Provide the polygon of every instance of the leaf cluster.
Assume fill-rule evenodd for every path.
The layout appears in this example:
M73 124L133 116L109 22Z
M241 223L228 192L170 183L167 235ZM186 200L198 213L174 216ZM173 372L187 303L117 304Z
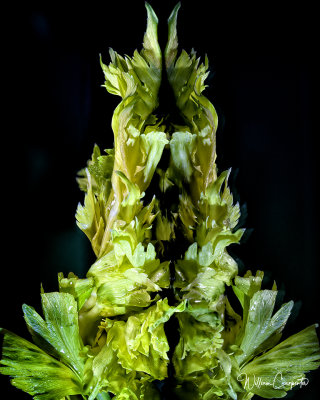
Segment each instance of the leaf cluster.
M13 385L39 400L103 399L132 400L158 400L166 382L171 382L170 391L178 398L197 400L250 400L255 394L264 398L280 398L304 380L306 373L320 366L320 351L315 324L281 342L282 333L292 310L293 302L285 303L276 311L277 287L262 289L263 271L238 275L238 265L228 252L228 246L239 244L245 230L239 227L240 207L235 201L227 184L231 171L218 171L216 164L216 136L218 117L213 105L203 94L209 72L208 59L201 63L195 52L178 51L177 28L178 3L168 20L168 40L163 59L157 36L158 18L147 2L147 26L141 51L135 51L132 57L119 55L111 48L109 65L101 64L105 79L104 86L108 92L122 98L112 117L114 148L101 151L98 145L94 146L92 157L78 174L79 187L84 193L84 203L77 206L76 217L77 225L89 239L96 259L83 279L73 274L58 276L59 292L41 293L43 318L31 306L23 305L24 318L34 343L1 328L4 337L0 373L11 376ZM182 123L171 121L168 127L156 112L159 102L159 90L164 72L168 79ZM158 182L158 188L150 197L151 183ZM241 311L234 311L236 301Z

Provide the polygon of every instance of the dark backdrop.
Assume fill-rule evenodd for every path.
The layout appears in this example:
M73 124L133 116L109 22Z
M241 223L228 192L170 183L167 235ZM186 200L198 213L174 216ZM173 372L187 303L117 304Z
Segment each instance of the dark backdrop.
M107 93L103 87L103 75L98 61L101 53L105 63L109 63L108 46L123 54L132 55L135 48L140 49L146 24L144 1L130 1L79 3L68 9L63 5L18 7L2 12L2 22L5 27L2 68L2 76L2 203L1 218L2 226L1 307L0 326L27 336L20 305L27 303L39 309L41 282L46 291L57 290L57 272L73 271L83 277L93 258L88 242L76 225L74 216L78 201L83 201L83 195L78 189L75 179L77 171L85 165L95 142L102 148L112 147L113 141L110 124L113 111L120 99ZM233 167L232 184L241 204L247 204L248 217L245 225L251 233L244 244L232 248L233 255L239 258L240 268L263 269L284 291L284 300L294 299L300 308L300 313L288 329L289 334L319 320L319 284L318 277L319 215L316 192L319 179L317 164L318 95L315 88L318 72L315 64L318 46L315 9L306 2L301 5L290 3L286 6L263 2L243 3L199 1L182 1L178 22L179 45L189 51L194 47L200 56L208 55L211 73L206 94L215 106L219 115L219 126L217 134L219 170ZM159 33L162 46L166 41L166 20L176 1L150 1L160 20ZM315 373L311 375L312 383L297 393L295 398L316 399L319 392ZM1 395L7 390L11 398L28 398L22 393L10 388L7 377L1 377Z

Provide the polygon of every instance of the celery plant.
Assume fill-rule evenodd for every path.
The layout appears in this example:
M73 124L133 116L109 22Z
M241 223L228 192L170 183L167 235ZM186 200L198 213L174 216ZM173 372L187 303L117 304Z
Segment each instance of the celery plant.
M208 73L208 59L202 64L194 51L189 54L183 50L178 55L177 25L178 3L168 20L168 42L163 54L158 43L157 30L158 18L147 2L147 26L141 52L135 51L132 57L123 57L110 49L111 62L107 65L101 61L107 91L122 98L113 115L114 148L102 151L95 144L92 156L77 178L80 188L84 193L84 205L79 204L76 213L77 225L89 239L96 258L84 279L71 273L66 277L59 273L59 292L41 293L43 318L31 306L23 305L24 318L34 343L1 328L4 339L0 372L12 377L11 384L39 400L80 398L89 400L114 398L118 400L160 399L167 381L173 397L186 399L250 399L255 395L265 398L282 398L295 386L303 384L306 373L320 365L320 352L315 324L281 342L281 336L293 306L292 300L274 311L278 288L262 289L263 271L239 276L237 263L227 252L228 245L240 242L245 229L239 228L240 208L234 201L228 185L230 170L219 172L216 163L216 134L218 119L214 106L203 94ZM171 86L182 123L157 116L160 82L165 73ZM175 325L179 336L176 343L169 338ZM234 301L239 301L240 314L233 309Z

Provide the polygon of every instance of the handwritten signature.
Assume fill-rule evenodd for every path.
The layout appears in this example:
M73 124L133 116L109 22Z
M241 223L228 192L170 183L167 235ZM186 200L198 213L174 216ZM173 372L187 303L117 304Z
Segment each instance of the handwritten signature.
M267 380L262 377L253 375L248 376L245 372L241 374L236 378L240 382L245 381L243 385L245 389L251 390L255 387L260 388L263 386L270 386L276 389L281 389L286 388L286 390L291 389L296 386L300 386L300 388L307 385L309 381L306 377L302 377L291 381L283 379L282 373L278 372L271 380Z

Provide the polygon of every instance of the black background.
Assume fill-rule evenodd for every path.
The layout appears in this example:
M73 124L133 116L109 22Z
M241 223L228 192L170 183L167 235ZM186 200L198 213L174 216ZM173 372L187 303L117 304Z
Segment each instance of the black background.
M98 61L101 53L105 63L109 63L108 46L123 54L131 55L136 48L140 50L146 23L144 1L131 1L76 3L73 8L57 4L11 8L2 12L2 24L5 28L2 51L2 126L1 145L2 209L1 306L0 325L23 336L28 336L22 316L21 305L26 303L40 309L40 283L48 291L57 290L57 273L73 271L83 277L94 258L87 240L75 224L74 214L78 203L83 201L83 195L78 189L75 179L77 171L85 165L96 142L102 149L112 147L111 116L120 99L107 93L103 87L103 75ZM199 56L208 55L211 73L205 94L216 107L219 117L217 137L219 170L233 167L234 186L241 203L247 205L248 217L245 225L251 233L244 244L232 248L233 254L241 259L240 268L266 270L284 292L284 300L296 300L300 312L288 328L289 334L319 321L319 275L318 271L319 219L317 188L319 180L317 160L318 109L317 98L318 71L316 64L318 50L316 9L304 1L302 6L297 3L243 2L217 4L213 1L182 1L178 19L179 47L189 51L194 48ZM149 1L159 18L159 34L162 48L167 38L166 21L176 1ZM296 393L295 398L314 399L318 397L317 373L310 374L311 384ZM7 377L1 376L1 395L21 399L29 397L10 387Z

